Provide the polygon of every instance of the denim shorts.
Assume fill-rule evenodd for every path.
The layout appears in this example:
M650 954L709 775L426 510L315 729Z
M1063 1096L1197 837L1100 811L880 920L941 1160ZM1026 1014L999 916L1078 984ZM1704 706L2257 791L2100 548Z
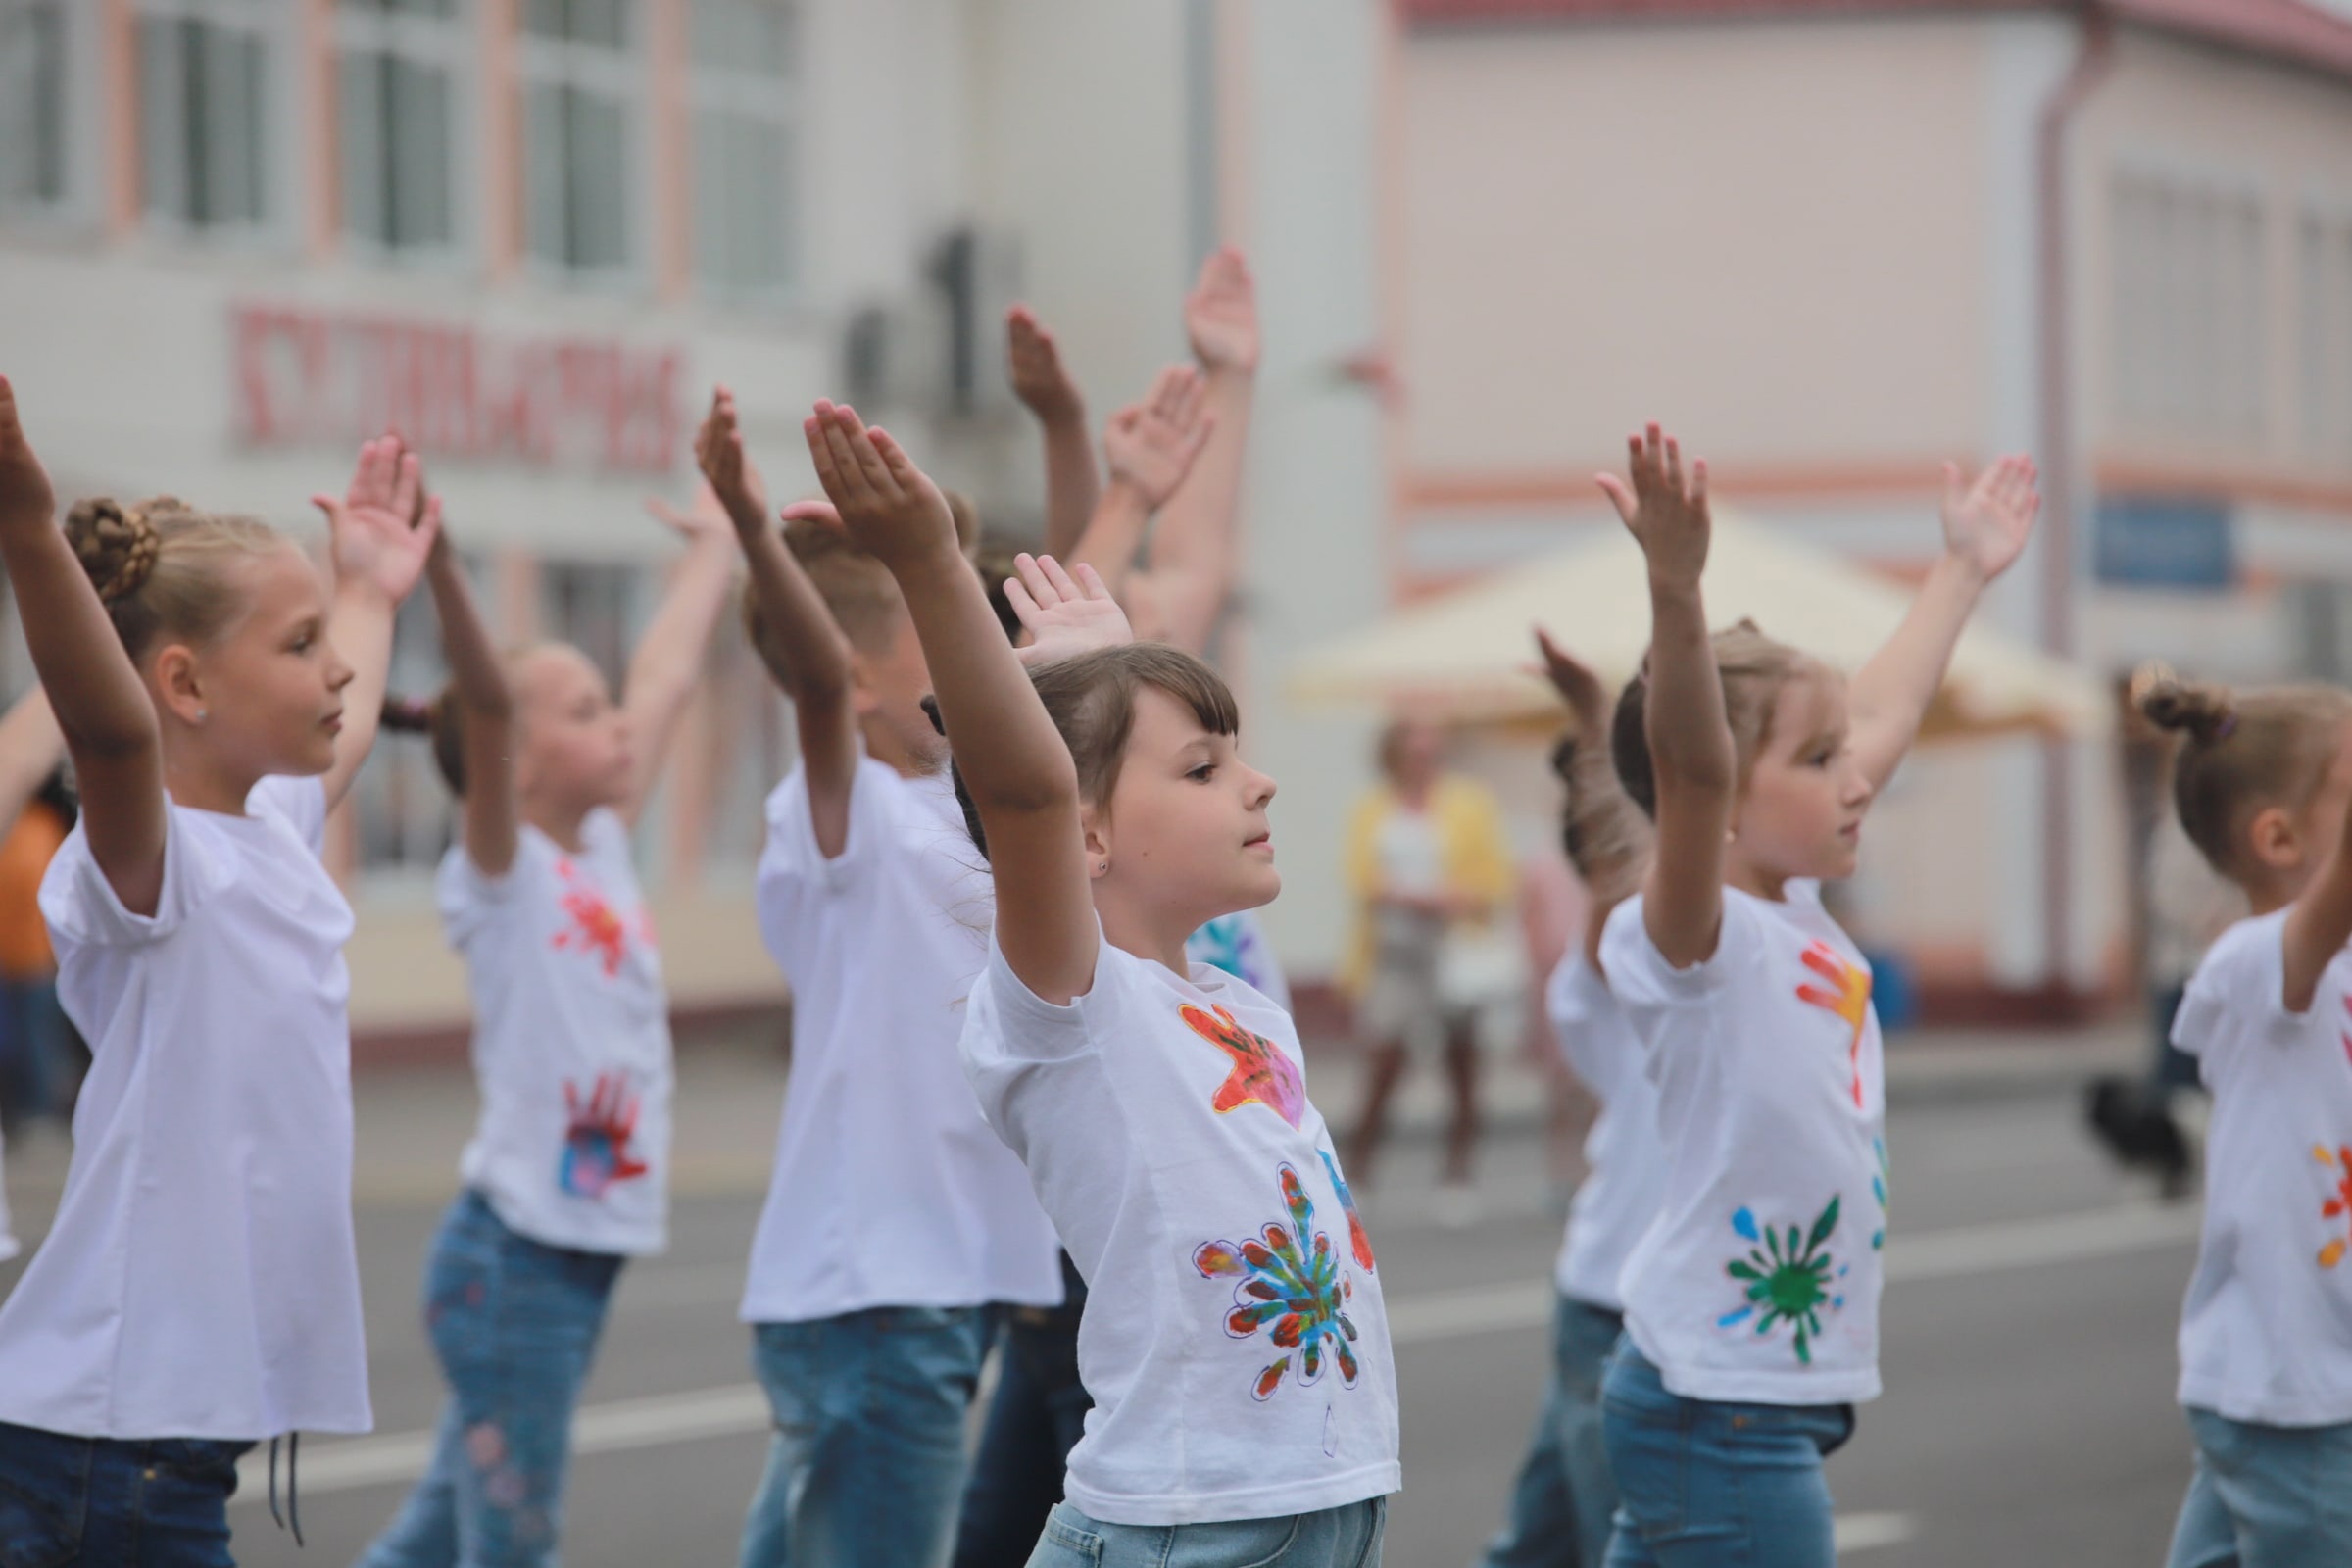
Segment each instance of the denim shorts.
M1098 1522L1068 1502L1055 1505L1027 1568L1379 1568L1388 1498L1380 1497L1301 1515L1171 1526L1133 1526Z
M237 1489L237 1459L254 1445L245 1442L182 1439L126 1440L82 1438L0 1422L0 1568L112 1568L134 1563L141 1568L225 1568L232 1563L225 1504Z

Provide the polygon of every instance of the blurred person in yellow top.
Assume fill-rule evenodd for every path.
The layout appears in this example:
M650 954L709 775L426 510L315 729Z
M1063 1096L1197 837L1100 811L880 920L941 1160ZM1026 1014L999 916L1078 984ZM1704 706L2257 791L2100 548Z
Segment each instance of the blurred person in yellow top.
M1369 1177L1386 1127L1390 1099L1412 1055L1441 1056L1453 1097L1445 1160L1441 1217L1461 1221L1473 1213L1471 1162L1479 1126L1477 1039L1482 1015L1516 1000L1525 964L1509 922L1514 875L1500 806L1492 792L1471 778L1447 770L1446 735L1429 722L1406 718L1391 725L1379 743L1382 781L1356 806L1348 836L1347 869L1357 909L1356 927L1342 984L1356 1004L1357 1031L1370 1053L1365 1102L1346 1162L1360 1184Z
M65 1113L69 1028L56 997L56 963L37 897L49 863L74 826L73 804L62 770L62 743L44 699L37 692L24 700L0 726L0 744L9 754L0 769L14 785L0 795L0 1110L11 1129L25 1119Z

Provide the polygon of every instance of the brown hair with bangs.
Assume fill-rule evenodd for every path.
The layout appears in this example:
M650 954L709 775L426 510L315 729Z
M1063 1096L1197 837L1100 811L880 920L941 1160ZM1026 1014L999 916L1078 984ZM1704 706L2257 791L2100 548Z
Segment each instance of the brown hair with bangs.
M1075 762L1081 802L1099 807L1108 801L1118 781L1133 731L1138 698L1145 689L1158 690L1186 707L1205 729L1218 735L1239 736L1239 710L1229 687L1214 670L1191 654L1161 643L1135 643L1097 650L1031 670L1032 683ZM957 772L955 787L974 842L985 858L988 851L984 832Z
M1763 633L1752 620L1744 618L1709 639L1722 685L1727 721L1733 737L1739 781L1743 788L1756 761L1771 741L1773 717L1781 691L1792 681L1823 667L1809 656ZM1645 656L1642 669L1624 689L1612 720L1610 741L1613 764L1626 791L1644 815L1654 819L1656 811L1656 779L1647 738L1646 708L1649 689L1648 662Z

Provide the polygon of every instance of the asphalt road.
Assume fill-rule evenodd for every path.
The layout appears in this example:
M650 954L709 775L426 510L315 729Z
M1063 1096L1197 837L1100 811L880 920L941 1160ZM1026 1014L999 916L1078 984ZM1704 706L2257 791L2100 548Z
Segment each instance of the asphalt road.
M2187 1469L2187 1438L2172 1398L2175 1321L2193 1254L2193 1207L2164 1208L2102 1166L2076 1130L2071 1091L2050 1085L1898 1101L1890 1132L1895 1175L1885 1323L1886 1397L1864 1410L1856 1442L1831 1463L1845 1559L1868 1568L1945 1568L2006 1562L2139 1568L2160 1562ZM1403 1493L1394 1505L1386 1560L1394 1568L1468 1564L1499 1515L1544 1383L1556 1206L1538 1138L1525 1130L1491 1142L1483 1174L1487 1213L1471 1228L1441 1227L1430 1200L1434 1152L1412 1142L1395 1151L1378 1189L1358 1195L1379 1247L1405 1409ZM672 1252L626 1273L583 1411L564 1552L569 1568L728 1565L764 1451L764 1408L747 1377L747 1337L733 1310L758 1201L757 1159L746 1157L693 1184L677 1204ZM436 1148L402 1180L363 1178L359 1216L378 1433L363 1440L315 1439L303 1447L304 1551L270 1522L258 1472L231 1508L238 1561L259 1567L348 1563L389 1517L420 1463L442 1394L414 1306L422 1258L449 1185ZM361 1089L364 1155L371 1094L405 1098L401 1116L425 1115L442 1100L462 1137L463 1080L451 1088ZM16 1196L26 1240L37 1236L53 1200L36 1169Z

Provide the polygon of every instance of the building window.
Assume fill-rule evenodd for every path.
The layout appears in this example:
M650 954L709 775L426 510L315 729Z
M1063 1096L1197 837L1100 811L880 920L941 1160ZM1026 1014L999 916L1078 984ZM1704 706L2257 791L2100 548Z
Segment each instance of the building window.
M460 205L454 149L465 141L457 117L461 113L468 36L461 0L339 0L337 23L343 228L349 236L389 253L446 253L458 244Z
M14 215L61 213L76 197L74 106L82 97L74 90L86 48L86 38L77 32L70 0L0 0L0 209Z
M524 0L517 61L524 144L527 250L542 263L569 273L617 273L629 270L634 260L629 240L637 172L636 128L643 77L636 53L635 6L628 0Z
M707 288L723 293L779 293L797 282L798 131L799 8L787 0L694 0L690 81L695 190L695 253L698 277Z
M637 565L550 560L542 564L539 623L548 637L579 648L603 673L616 701L621 695L622 678L660 584L652 570Z
M2301 377L2302 434L2308 453L2336 466L2352 466L2352 215L2308 211L2300 225L2298 262L2300 318L2295 326L2302 352Z
M2265 426L2268 315L2265 279L2265 210L2257 192L2221 183L2134 172L2118 176L2112 191L2113 310L2115 403L2122 423L2144 433L2243 439L2259 436Z
M283 0L137 0L140 140L145 212L152 218L188 229L210 231L258 228L272 217L273 35L284 13Z

